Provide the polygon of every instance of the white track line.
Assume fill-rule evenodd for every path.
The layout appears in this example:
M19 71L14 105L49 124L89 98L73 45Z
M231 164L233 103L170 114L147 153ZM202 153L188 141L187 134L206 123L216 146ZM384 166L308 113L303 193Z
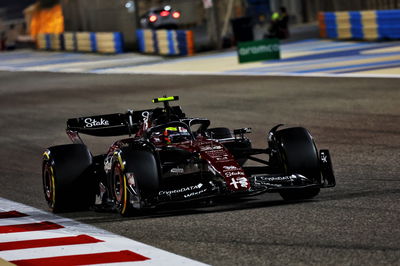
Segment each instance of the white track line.
M114 70L116 71L108 70L102 71L90 72L88 73L101 74L133 74L156 75L184 75L205 76L203 75L212 76L256 76L260 77L264 76L273 77L279 76L280 77L307 77L330 78L334 77L339 78L400 78L400 75L390 74L341 74L319 73L288 73L280 72L262 73L258 73L242 72L236 73L228 72L230 73L217 72L195 71L132 71Z
M71 70L55 70L57 71L49 70L43 71L33 70L19 69L7 67L0 67L0 71L19 72L40 72L63 73L93 74L102 75L124 74L133 75L171 75L184 76L188 75L197 76L246 76L269 77L300 77L323 78L396 78L396 79L400 78L400 75L392 74L341 74L319 73L285 73L281 72L267 73L243 73L245 72L237 73L212 72L202 71L131 71L115 70L85 71L81 69Z

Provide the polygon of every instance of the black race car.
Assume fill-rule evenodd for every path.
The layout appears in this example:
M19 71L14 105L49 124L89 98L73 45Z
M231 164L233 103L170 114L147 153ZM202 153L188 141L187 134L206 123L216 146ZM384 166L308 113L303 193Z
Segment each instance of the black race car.
M268 135L268 148L253 148L246 134L251 132L249 128L236 129L232 131L226 128L211 128L209 119L187 117L179 106L170 106L169 102L178 100L178 96L153 99L154 103L163 103L163 107L137 111L69 119L67 123L67 134L73 143L50 147L44 152L42 174L45 199L54 212L78 210L91 207L102 210L116 210L123 216L130 215L143 208L151 208L163 203L183 201L202 200L218 197L246 197L268 192L278 192L286 200L301 200L315 197L322 188L335 186L335 179L328 150L318 150L310 133L302 127L280 129L282 125L278 125L271 129ZM113 143L104 154L93 155L80 138L79 133L95 136L128 136ZM245 163L249 160L258 162L260 166L249 166ZM256 155L268 155L268 160L261 159Z

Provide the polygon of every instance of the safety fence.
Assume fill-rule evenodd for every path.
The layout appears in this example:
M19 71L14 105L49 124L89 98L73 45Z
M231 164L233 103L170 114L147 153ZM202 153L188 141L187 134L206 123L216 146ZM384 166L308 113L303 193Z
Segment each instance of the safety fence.
M194 43L194 39L193 32L189 30L159 30L141 29L136 31L137 38L138 42L138 48L140 52L145 53L165 55L193 55L195 50Z
M343 39L377 40L388 39L400 39L400 10L371 10L367 11L334 12L319 12L319 20L320 36L324 38Z
M123 53L123 37L122 33L116 32L66 32L61 34L39 34L37 37L37 48L43 50L67 51L80 52L111 53Z

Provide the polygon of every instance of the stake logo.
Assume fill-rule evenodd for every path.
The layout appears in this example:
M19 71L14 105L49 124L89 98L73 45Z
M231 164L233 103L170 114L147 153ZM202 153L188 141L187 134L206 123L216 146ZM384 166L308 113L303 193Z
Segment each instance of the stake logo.
M84 121L86 124L85 128L90 128L100 126L109 126L109 121L102 118L98 121L95 119L90 118L86 118Z

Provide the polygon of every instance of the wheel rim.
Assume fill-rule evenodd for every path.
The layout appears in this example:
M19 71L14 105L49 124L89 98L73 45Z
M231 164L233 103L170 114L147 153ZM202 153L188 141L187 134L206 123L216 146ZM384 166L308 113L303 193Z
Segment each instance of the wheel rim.
M116 164L114 170L114 193L118 209L119 208L120 208L123 203L124 199L124 177L121 168L119 164Z
M50 207L52 207L54 206L55 196L55 187L53 170L51 166L47 163L45 163L43 175L43 182L45 197Z

